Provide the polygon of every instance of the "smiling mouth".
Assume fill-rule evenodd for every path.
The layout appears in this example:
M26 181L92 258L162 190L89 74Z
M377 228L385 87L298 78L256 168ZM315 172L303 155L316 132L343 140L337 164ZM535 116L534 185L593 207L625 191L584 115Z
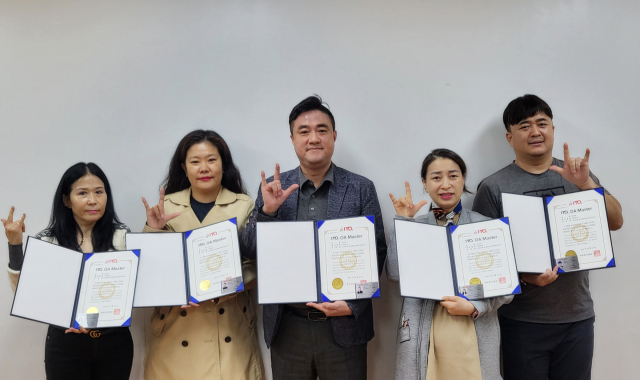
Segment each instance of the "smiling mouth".
M540 141L537 141L529 142L529 145L536 145L544 143L544 140Z
M442 193L438 195L442 198L448 199L450 198L455 194L451 193Z

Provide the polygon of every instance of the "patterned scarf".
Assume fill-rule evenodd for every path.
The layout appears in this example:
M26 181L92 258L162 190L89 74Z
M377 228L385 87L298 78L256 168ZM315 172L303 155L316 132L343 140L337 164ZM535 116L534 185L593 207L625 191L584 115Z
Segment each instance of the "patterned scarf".
M435 218L443 221L446 220L446 225L453 224L453 220L456 214L460 213L462 209L461 201L460 200L452 212L447 212L441 208L437 206L432 202L430 207L430 211L433 211Z

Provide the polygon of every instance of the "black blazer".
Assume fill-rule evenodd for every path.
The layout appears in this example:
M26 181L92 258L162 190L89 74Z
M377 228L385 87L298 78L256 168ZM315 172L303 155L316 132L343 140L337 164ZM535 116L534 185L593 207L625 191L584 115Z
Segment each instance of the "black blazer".
M329 189L327 219L343 218L356 216L375 215L375 231L377 244L378 268L381 273L387 254L387 249L381 211L374 184L369 180L363 177L336 166L334 170L334 180ZM374 337L373 323L373 313L371 300L356 300L346 301L352 310L353 316L331 317L334 338L341 347L348 347L366 343ZM256 259L256 223L270 221L295 221L297 217L298 193L298 188L288 197L280 207L275 217L270 217L260 212L264 203L260 189L259 189L254 209L241 236L242 254L251 259ZM263 314L264 336L267 347L270 347L277 332L280 323L284 305L263 305ZM299 184L299 169L297 168L280 174L280 179L283 190L294 184ZM272 181L274 177L269 177L268 182Z

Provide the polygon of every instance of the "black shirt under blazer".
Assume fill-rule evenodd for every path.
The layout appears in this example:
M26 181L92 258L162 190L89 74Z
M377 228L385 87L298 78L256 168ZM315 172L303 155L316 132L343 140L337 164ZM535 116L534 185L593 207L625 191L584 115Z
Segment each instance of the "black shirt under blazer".
M380 274L386 259L387 249L381 211L375 188L373 182L361 176L335 166L334 171L334 180L329 189L327 218L332 219L359 216L374 215L378 260L378 267ZM368 299L347 301L354 315L331 318L334 339L341 347L348 347L366 343L374 337L372 301ZM297 221L298 188L289 196L280 207L275 217L270 217L261 212L264 202L259 188L254 209L242 234L241 241L243 255L251 259L256 259L256 223L272 221ZM263 306L263 314L264 336L267 347L270 347L277 333L283 311L284 305L271 304ZM287 189L294 184L299 184L299 169L297 168L280 174L280 180L283 189ZM268 182L273 181L273 177L269 177Z

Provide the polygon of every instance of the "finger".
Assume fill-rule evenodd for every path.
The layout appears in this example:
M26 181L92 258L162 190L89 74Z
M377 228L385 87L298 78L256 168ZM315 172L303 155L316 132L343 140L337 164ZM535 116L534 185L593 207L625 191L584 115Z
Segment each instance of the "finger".
M564 145L564 158L565 164L569 161L570 157L568 143L565 142Z
M589 162L590 153L590 149L588 148L587 147L584 158L583 159L584 162L587 163Z
M79 326L79 330L80 332L85 334L89 332L90 331L81 326Z
M297 184L292 184L288 189L284 191L284 197L287 198L291 193L297 189L298 189L299 185Z
M6 227L7 222L8 223L6 219L0 219L1 222L2 220L3 225Z
M161 214L158 207L156 206L155 205L152 209L156 218L156 219L160 220L162 219Z
M416 212L420 209L427 204L428 204L428 201L424 200L423 200L418 203L419 204L414 205L414 208Z
M194 307L199 307L200 305L196 303L192 302L189 302L190 305Z
M277 181L275 179L272 186L274 186L274 193L276 197L280 197L282 194L282 190L280 181Z
M276 165L274 177L274 181L279 181L280 179L280 167L278 163L276 163Z
M7 219L8 223L12 223L13 221L13 216L15 208L15 207L12 206L10 210L10 211L9 215Z
M149 206L145 198L143 197L142 196L142 200L145 207L146 212L149 212L151 208Z
M402 204L406 207L410 207L409 203L406 199L405 197L401 197L399 200L400 203Z
M309 302L309 303L306 304L307 306L312 307L323 312L325 311L325 310L322 304Z
M556 265L553 269L552 273L557 276L559 267Z
M571 172L574 173L576 172L577 163L578 159L574 158L573 157L570 161L571 163L570 168L571 166Z
M560 166L553 165L549 167L549 169L560 174L562 174L564 169L559 167Z
M455 306L455 302L447 301L442 301L440 302L441 306L442 306L448 309L453 308L451 307Z
M26 217L26 213L25 215L24 213L20 221L21 224L24 224L24 221Z
M397 203L397 202L396 198L391 194L393 193L389 193L389 196L391 200L393 203L393 204Z
M341 305L330 302L325 302L322 304L325 310L334 311L339 309Z
M182 305L181 307L182 309L186 309L192 307L189 305Z
M261 184L263 188L267 186L266 178L265 176L265 172L263 171L261 171Z
M181 215L181 212L177 212L169 215L165 215L165 221L168 221Z
M455 301L455 297L453 296L443 296L443 301Z
M160 190L160 197L158 205L159 210L161 215L164 215L164 207L165 191L163 186Z
M408 181L405 181L406 196L410 201L412 196L411 192L410 185Z

